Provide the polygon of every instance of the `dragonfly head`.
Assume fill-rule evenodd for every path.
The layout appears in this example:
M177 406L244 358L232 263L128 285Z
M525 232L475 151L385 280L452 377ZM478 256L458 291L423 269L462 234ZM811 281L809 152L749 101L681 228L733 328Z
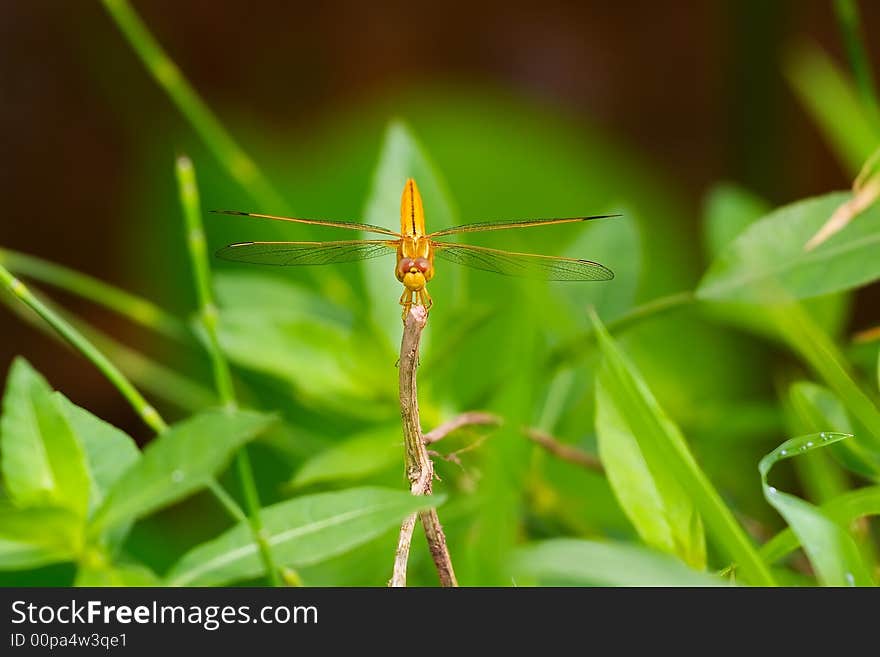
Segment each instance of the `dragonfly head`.
M396 275L399 281L401 281L407 289L414 291L420 290L424 288L426 283L433 277L433 267L431 263L427 258L421 257L414 258L401 258L397 266Z

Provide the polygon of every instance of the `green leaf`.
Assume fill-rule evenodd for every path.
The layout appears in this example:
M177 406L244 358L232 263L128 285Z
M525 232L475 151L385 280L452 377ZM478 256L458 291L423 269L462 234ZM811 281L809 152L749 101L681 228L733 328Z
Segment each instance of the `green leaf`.
M361 433L321 452L306 461L291 480L291 486L301 487L320 482L362 478L375 473L383 471L396 464L403 467L403 442L399 425L385 426Z
M187 496L207 485L225 466L235 451L266 428L274 419L270 416L252 412L208 411L195 416L175 425L159 436L144 449L142 458L127 469L108 493L102 505L93 516L90 530L96 533L151 513Z
M786 61L785 72L797 95L824 135L840 162L854 175L880 142L880 137L863 105L853 84L821 49L812 44L805 44L793 51Z
M621 415L626 421L653 476L664 470L663 476L673 478L693 501L716 545L741 565L743 575L751 584L772 585L774 581L767 567L757 554L754 546L718 493L696 462L683 437L665 417L637 370L625 357L598 318L594 315L598 343L603 357L600 375L601 384Z
M831 401L834 405L828 408L829 412L842 412L843 416L833 423L829 423L823 418L825 409L819 408L818 404L826 401L825 395L831 393L810 382L800 381L789 386L788 399L783 403L789 435L801 435L826 431L850 432L849 423L842 405L831 395ZM835 463L829 450L815 450L805 454L794 463L799 479L803 485L805 497L815 503L821 504L846 492L850 488L844 471Z
M326 320L348 328L352 323L352 315L350 310L331 302L300 284L278 275L259 271L242 270L242 271L219 271L213 274L218 303L225 309L245 313L256 313L276 319L311 317Z
M824 387L809 381L796 381L789 388L789 399L793 407L798 414L802 423L811 428L811 433L823 430L842 433L852 433L852 425L842 403L831 391Z
M697 288L697 296L703 299L767 303L814 297L861 286L880 277L880 260L875 256L880 242L880 209L875 204L856 217L846 228L812 251L804 252L804 245L827 220L839 206L851 197L850 193L839 192L800 201L777 209L748 228L716 258Z
M880 486L870 486L847 492L821 505L820 509L824 515L843 527L849 526L854 521L863 517L880 515ZM790 526L778 534L762 546L760 553L767 563L773 563L800 547L800 539Z
M854 419L861 423L868 431L858 433L850 450L865 455L865 459L880 465L880 411L854 380L848 370L849 366L832 339L816 324L799 303L790 303L782 305L765 307L766 311L785 340L819 375L842 401Z
M722 184L713 188L706 199L704 215L704 236L709 257L714 259L744 231L772 209L768 202L747 190L733 184ZM739 327L763 337L778 339L778 335L767 316L748 303L726 301L704 304L704 308L708 314L729 324ZM844 294L832 294L807 300L804 304L805 308L825 330L835 335L847 320L849 300Z
M517 573L540 580L549 580L553 583L563 582L570 585L620 586L725 586L726 582L719 578L687 567L679 561L664 554L632 544L612 541L605 542L569 539L553 539L520 548L514 557L514 568Z
M359 348L361 340L353 339L350 313L330 304L301 286L271 275L243 273L218 276L218 296L221 306L218 334L222 349L234 364L271 375L291 383L304 401L312 406L368 416L391 408L396 397L392 388L394 352Z
M850 434L854 433L854 428L843 404L829 389L811 382L799 381L791 385L789 391L789 404L800 420L801 434L828 431ZM829 447L829 451L848 469L863 476L876 479L880 478L880 461L867 446L855 439L836 443ZM814 454L806 454L804 458L810 458Z
M81 518L70 510L59 508L42 508L36 507L20 509L3 506L0 509L0 570L13 570L33 568L54 563L74 560L81 549L83 542Z
M596 387L596 425L599 453L609 481L621 506L643 540L652 547L677 555L688 564L702 570L706 564L705 539L702 524L691 499L667 469L660 466L661 455L648 451L644 455L634 434L637 429L630 424L632 417L615 404L616 400L608 391L616 385L609 367L603 366L597 376ZM652 431L668 434L661 440L672 441L683 441L679 428L668 418L642 383L634 379L644 403Z
M84 517L88 511L90 485L84 452L45 379L22 358L16 358L11 368L3 401L3 414L0 420L0 452L4 482L11 499L19 506L49 505L65 507Z
M401 198L406 180L411 177L415 179L423 198L427 229L429 232L454 225L456 213L444 182L407 125L400 121L392 121L387 127L364 213L365 222L399 231ZM375 258L363 262L372 320L388 338L389 344L395 346L399 343L401 327L399 319L402 310L398 300L403 289L394 274L394 258ZM460 268L448 267L429 284L432 295L450 305L457 296L454 291L461 289ZM370 235L368 239L375 239L376 235Z
M84 448L91 482L90 507L93 510L99 506L106 494L127 469L140 459L141 453L133 439L117 428L71 402L60 393L55 392L56 402Z
M314 564L347 551L370 540L396 525L409 513L442 503L442 497L417 497L405 492L379 488L365 487L295 498L262 509L261 516L273 555L279 564L296 567ZM257 576L264 571L247 522L242 522L214 539L193 548L172 567L166 578L167 584L178 586L202 586L217 585Z
M868 569L863 561L858 547L848 532L815 506L801 499L778 490L767 483L767 476L771 468L780 461L814 449L848 438L849 434L825 432L796 438L788 440L760 460L759 469L765 498L785 519L799 539L811 562L821 583L826 586L872 586L873 582Z
M148 568L139 564L118 564L98 562L82 566L77 570L74 586L81 587L154 587L161 586L161 580Z
M704 212L705 221L704 228L705 249L710 258L714 258L730 243L756 220L771 211L771 206L763 199L738 185L724 183L714 186L706 197Z

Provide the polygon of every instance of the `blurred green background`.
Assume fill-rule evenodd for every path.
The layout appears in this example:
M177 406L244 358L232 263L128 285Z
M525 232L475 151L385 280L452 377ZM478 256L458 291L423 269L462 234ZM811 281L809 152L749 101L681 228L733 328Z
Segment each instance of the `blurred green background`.
M237 183L150 76L99 3L28 2L4 5L0 61L4 133L0 246L44 257L133 291L182 317L191 318L196 305L174 175L174 157L186 152L196 164L203 207L367 221L395 228L399 188L383 184L422 169L428 227L484 220L623 212L619 221L490 235L477 244L600 260L618 274L612 283L535 284L439 265L420 377L424 429L466 410L490 410L505 418L505 427L455 464L438 460L439 489L450 497L440 512L462 584L510 584L498 561L511 544L560 536L638 539L604 477L555 460L519 435L517 426L534 426L589 452L597 450L593 421L595 350L578 342L589 329L587 308L593 304L606 324L648 301L694 288L716 252L707 222L741 221L744 205L755 209L748 222L778 205L848 186L875 142L859 143L858 120L837 129L849 96L834 97L834 71L846 61L829 2L537 3L394 3L173 2L155 0L133 4L171 58L279 192L278 207ZM213 261L221 316L221 343L233 364L243 404L283 415L283 421L251 447L262 502L363 483L405 488L396 403L396 350L401 330L392 260L289 272ZM688 306L641 322L618 337L666 412L679 424L705 472L755 536L763 539L784 525L762 496L756 461L788 436L777 396L780 386L804 373L783 348L723 315ZM74 296L51 290L53 298L88 323L187 379L169 382L136 358L122 367L170 422L214 403L207 357ZM103 377L77 355L4 309L0 310L0 370L20 354L71 400L145 443L151 434ZM127 554L162 574L184 550L217 534L227 522L212 500L202 493L137 523L125 544ZM346 554L299 572L312 585L382 585L389 578L395 530ZM841 341L880 322L880 289L875 285L815 302L814 317ZM231 242L261 239L339 239L338 234L245 218L205 215L210 251ZM70 583L72 566L0 574L1 583ZM436 583L423 538L416 534L409 577L416 584ZM880 5L864 2L861 16L871 45L880 29ZM316 457L342 445L350 449L310 476ZM489 432L476 430L449 440L447 452ZM810 91L829 100L831 120L812 104ZM876 368L876 350L855 363ZM790 488L801 491L803 482L789 469Z

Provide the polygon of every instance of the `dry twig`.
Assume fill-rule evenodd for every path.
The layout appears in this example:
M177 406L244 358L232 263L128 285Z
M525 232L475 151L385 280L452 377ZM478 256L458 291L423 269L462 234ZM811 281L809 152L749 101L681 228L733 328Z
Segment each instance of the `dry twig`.
M399 369L399 394L404 435L406 472L413 495L431 495L434 475L433 465L425 445L420 423L417 393L417 370L420 339L427 320L427 314L423 306L413 306L406 316L400 354ZM442 528L436 510L432 508L409 516L402 522L390 586L401 587L406 585L406 569L411 541L417 515L421 520L433 560L442 586L449 587L458 585Z
M502 424L502 420L497 416L490 413L482 412L467 412L461 414L450 420L436 427L423 436L423 442L427 445L438 441L444 438L451 433L466 426L479 425L497 426Z
M586 469L602 473L604 470L600 460L595 456L569 445L562 443L547 433L535 428L527 428L522 431L528 438L542 447L547 451L558 458L582 467Z
M828 220L810 239L804 247L804 251L811 251L847 226L855 217L873 204L880 196L880 175L875 171L880 155L880 149L877 149L865 163L853 184L853 196L839 207Z

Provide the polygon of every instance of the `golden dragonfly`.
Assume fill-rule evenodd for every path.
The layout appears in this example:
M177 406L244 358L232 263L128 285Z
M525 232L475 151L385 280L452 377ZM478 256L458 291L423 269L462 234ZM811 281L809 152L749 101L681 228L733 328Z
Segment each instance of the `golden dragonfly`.
M422 198L415 182L411 177L405 184L401 201L401 229L399 233L383 227L356 222L286 217L255 213L224 210L214 212L362 231L386 236L386 239L369 239L311 242L247 242L232 244L218 251L217 256L228 260L257 264L289 266L343 263L363 260L397 252L395 275L405 288L399 302L403 307L404 322L412 305L423 305L426 311L434 305L426 284L435 276L434 257L479 269L505 275L529 277L555 281L604 281L614 278L613 272L599 263L587 260L508 251L477 246L439 241L435 238L478 232L522 228L577 222L619 216L614 214L564 218L505 220L466 224L427 233Z

